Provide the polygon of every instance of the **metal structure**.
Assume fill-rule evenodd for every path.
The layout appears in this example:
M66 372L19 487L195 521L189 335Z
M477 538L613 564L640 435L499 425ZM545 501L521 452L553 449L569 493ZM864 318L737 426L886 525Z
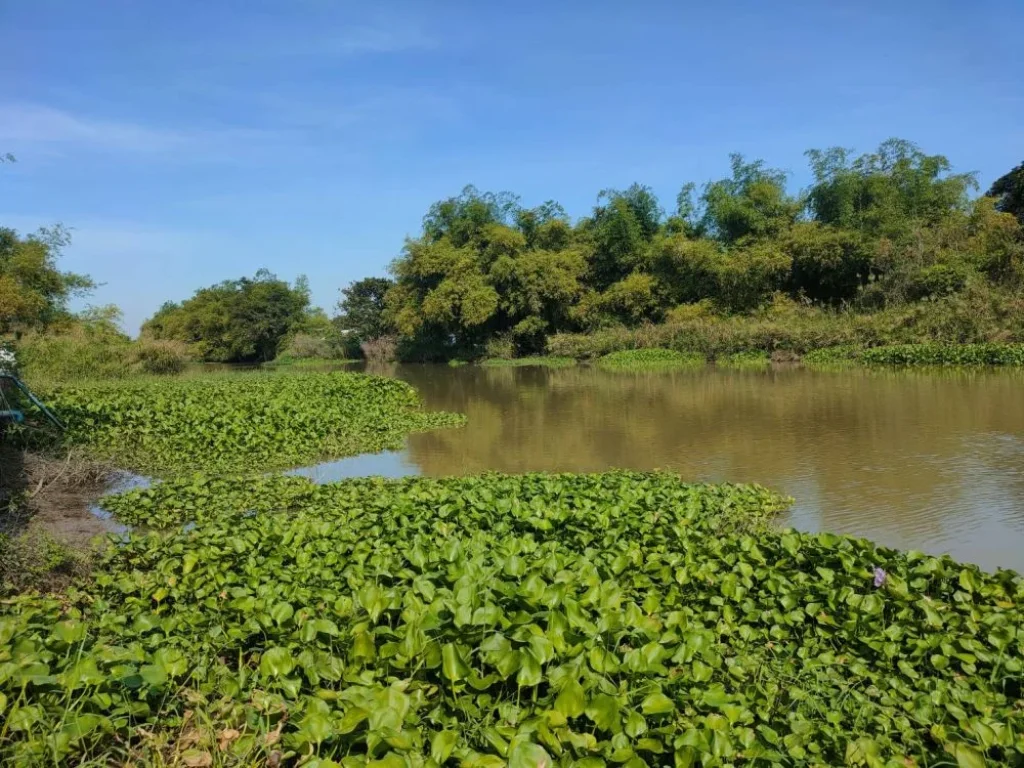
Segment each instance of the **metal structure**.
M11 406L3 394L3 384L9 383L22 393L34 407L38 409L52 424L62 430L66 429L64 423L38 399L24 383L14 374L6 372L0 372L0 404L3 408L0 412L0 429L11 424L22 424L26 420L23 412Z

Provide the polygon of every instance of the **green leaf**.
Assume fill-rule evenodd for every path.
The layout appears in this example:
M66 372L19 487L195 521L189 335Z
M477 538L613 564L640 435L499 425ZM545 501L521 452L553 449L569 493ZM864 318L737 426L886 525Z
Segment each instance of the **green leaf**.
M440 765L443 765L451 754L458 740L457 732L450 730L445 730L435 733L431 741L431 758Z
M462 680L468 675L469 669L456 645L449 643L442 646L442 671L445 677L449 680L455 682Z
M314 712L307 715L302 721L297 735L300 740L307 743L319 744L331 737L334 731L331 720L324 714L318 712Z
M288 675L294 668L295 662L293 655L287 648L279 647L273 647L268 649L262 654L260 662L260 668L261 674L265 677L280 677Z
M585 709L586 716L600 729L614 733L621 730L619 702L613 697L605 694L598 694L588 704Z
M984 757L981 753L964 743L957 743L954 748L954 752L957 762L958 768L986 768L987 763Z
M275 604L270 611L270 615L274 622L280 626L286 623L294 614L294 609L290 603L281 601Z
M522 741L512 747L509 757L508 768L551 768L552 760L545 749L538 744Z
M555 700L554 704L554 708L568 718L577 717L583 714L586 702L584 690L581 684L574 680L570 680L561 690Z
M653 715L667 714L675 711L675 706L672 700L660 692L648 695L643 701L641 705L641 709L644 714Z

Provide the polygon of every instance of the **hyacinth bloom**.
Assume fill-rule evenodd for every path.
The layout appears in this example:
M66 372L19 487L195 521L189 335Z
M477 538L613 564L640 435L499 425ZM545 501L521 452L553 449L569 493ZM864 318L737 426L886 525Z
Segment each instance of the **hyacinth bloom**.
M887 574L885 570L879 567L874 567L873 571L874 575L873 583L876 588L881 588L886 582L887 578Z

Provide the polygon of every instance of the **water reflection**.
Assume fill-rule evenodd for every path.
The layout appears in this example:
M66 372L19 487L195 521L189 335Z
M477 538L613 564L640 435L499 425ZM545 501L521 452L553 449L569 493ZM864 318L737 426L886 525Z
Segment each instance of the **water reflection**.
M417 387L429 407L464 412L469 420L465 428L412 435L404 452L361 459L369 465L343 464L334 472L396 476L407 474L449 475L488 471L596 471L610 468L669 469L691 479L759 482L795 496L796 503L786 522L804 530L827 530L863 536L893 546L945 553L988 567L1024 568L1024 375L1010 372L897 373L884 371L816 372L793 368L759 372L706 370L661 374L611 374L592 369L492 369L476 367L402 366L393 373Z

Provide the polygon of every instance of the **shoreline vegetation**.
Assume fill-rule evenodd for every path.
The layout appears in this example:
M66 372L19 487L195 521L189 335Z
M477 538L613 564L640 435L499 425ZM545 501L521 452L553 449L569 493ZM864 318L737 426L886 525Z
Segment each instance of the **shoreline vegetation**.
M714 358L705 358L701 352L653 346L622 347L596 357L587 356L578 359L563 357L534 357L506 360L485 360L481 364L488 367L521 367L532 366L563 367L580 363L591 363L604 370L668 370L699 367L709 364L725 368L748 370L763 370L775 363L802 365L808 367L838 366L941 367L1024 367L1024 344L1005 344L1001 343L967 344L922 343L864 347L841 345L814 348L802 355L786 350L778 350L772 355L762 350L747 350L725 354ZM591 351L614 348L615 344L603 339L590 346ZM637 342L637 337L619 336L614 340L629 343ZM650 334L642 341L661 340L659 334Z
M761 161L731 155L729 175L701 184L686 182L669 208L644 184L600 191L593 209L574 221L555 200L527 208L515 194L485 192L470 187L429 207L419 234L406 240L386 277L368 277L343 288L333 316L311 303L309 281L301 276L289 284L266 270L199 289L191 297L166 303L144 323L136 340L121 331L119 310L111 305L73 314L68 303L95 288L88 276L59 271L57 263L71 231L58 226L26 236L0 228L0 288L9 299L0 310L0 343L12 347L30 384L182 373L193 363L269 364L298 370L362 359L373 362L482 362L491 365L533 365L535 358L596 359L629 348L662 348L721 361L736 355L803 356L824 348L1024 343L1024 215L1019 168L1003 176L981 197L975 175L955 171L950 161L904 140L891 139L861 156L837 147L806 152L813 182L801 191L792 189L787 174ZM932 365L957 358L943 353Z

